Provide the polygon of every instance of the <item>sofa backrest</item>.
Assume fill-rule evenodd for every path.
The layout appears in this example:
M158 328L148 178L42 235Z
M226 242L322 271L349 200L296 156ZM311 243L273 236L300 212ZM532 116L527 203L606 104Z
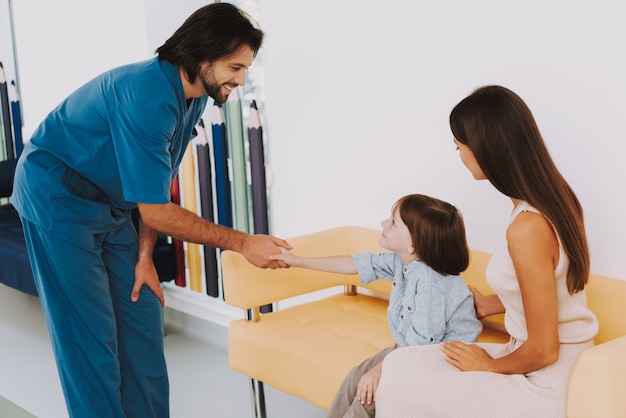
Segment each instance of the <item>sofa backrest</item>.
M225 250L221 257L224 279L224 291L227 303L242 309L247 309L332 287L350 285L365 288L383 295L389 295L392 286L390 281L376 281L364 286L360 282L359 276L328 273L297 268L271 270L257 268L249 264L240 254ZM388 251L379 246L380 231L368 228L352 226L344 226L286 239L294 247L293 252L298 255L314 257L337 255L351 255L358 252L371 252ZM468 283L485 293L492 293L484 278L485 269L490 257L487 253L471 251L469 267L462 275ZM495 323L500 323L502 318L495 318Z
M225 277L224 290L227 302L244 310L331 287L352 285L361 287L359 275L347 275L321 272L298 268L270 270L256 268L248 263L240 254L225 250L222 254L222 269ZM368 251L372 252L385 251L378 243L381 231L363 227L345 226L304 235L288 239L295 254L306 256L350 255L359 252ZM587 287L588 304L599 319L600 329L595 341L601 343L626 334L626 281L592 274ZM467 270L461 274L467 283L485 294L494 293L486 282L485 273L491 254L472 250L470 254L470 264ZM364 287L387 296L391 290L391 281L376 281ZM502 314L485 319L487 323L500 328L503 322Z
M589 279L587 287L587 298L589 306L599 320L599 331L594 341L598 344L626 335L626 280L623 280L592 274Z
M245 310L292 297L338 286L361 286L359 276L321 272L299 268L279 269L262 269L252 266L240 254L230 251L223 251L221 257L222 270L224 279L224 292L227 303ZM295 254L314 257L318 256L351 255L356 252L383 250L378 245L379 232L371 229L356 227L340 227L287 239L292 246ZM391 288L391 282L375 282L365 287L374 291L389 295Z

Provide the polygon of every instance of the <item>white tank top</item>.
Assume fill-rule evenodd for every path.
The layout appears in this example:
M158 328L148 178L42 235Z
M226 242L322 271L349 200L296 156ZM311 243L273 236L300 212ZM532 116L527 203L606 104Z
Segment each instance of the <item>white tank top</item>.
M585 289L570 296L567 288L566 279L569 261L562 247L559 238L559 262L555 269L555 273L558 302L558 330L561 343L578 343L587 341L593 338L598 330L598 323L596 317L587 306ZM520 290L512 260L508 251L508 245L505 236L493 254L486 271L487 282L500 298L506 310L505 317L505 326L510 335L520 341L526 341L528 334ZM539 213L539 211L522 200L513 210L509 224L521 213L525 211Z

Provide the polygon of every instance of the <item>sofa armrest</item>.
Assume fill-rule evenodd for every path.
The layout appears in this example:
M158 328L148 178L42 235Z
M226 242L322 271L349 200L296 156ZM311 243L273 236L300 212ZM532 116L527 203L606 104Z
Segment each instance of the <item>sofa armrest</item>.
M626 410L626 352L626 335L619 338L597 345L586 350L579 358L574 369L570 380L567 407L567 418L600 417L615 417L622 416Z

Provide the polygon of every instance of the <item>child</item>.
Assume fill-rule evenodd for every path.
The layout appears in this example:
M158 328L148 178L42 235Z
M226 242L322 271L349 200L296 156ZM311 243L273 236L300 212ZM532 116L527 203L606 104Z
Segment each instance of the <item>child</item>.
M410 345L438 344L442 341L460 340L466 342L473 342L482 330L482 323L477 319L472 294L459 274L467 268L469 261L469 254L462 217L458 210L450 204L428 196L413 194L402 197L393 207L391 217L381 223L383 230L379 245L391 251L377 254L367 253L358 253L352 256L342 256L315 258L297 256L286 250L270 257L281 260L292 266L348 274L359 274L363 284L376 280L393 280L393 285L388 306L388 319L395 345L387 348L353 369L345 379L328 411L328 417L360 416L373 417L375 413L374 397L380 376L384 357L395 348Z

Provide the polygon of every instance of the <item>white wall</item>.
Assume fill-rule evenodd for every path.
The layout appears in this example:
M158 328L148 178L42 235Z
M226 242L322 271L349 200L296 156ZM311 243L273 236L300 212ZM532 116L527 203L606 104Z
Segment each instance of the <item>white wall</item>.
M85 82L112 67L148 58L150 54L147 45L145 0L109 0L105 1L63 0L48 1L44 0L30 1L13 1L18 61L20 73L25 139L29 136L43 118L66 96Z
M530 0L516 5L494 0L452 0L447 2L327 0L309 1L261 0L259 20L267 35L263 55L266 77L264 127L273 181L270 197L272 233L287 237L347 223L377 228L399 196L413 192L431 194L456 204L464 213L471 247L491 252L506 223L512 205L486 182L475 182L457 158L447 120L451 108L477 86L494 83L505 85L520 94L533 110L554 158L585 206L594 273L626 279L626 220L622 213L626 199L621 191L626 172L622 159L626 148L622 121L626 114L626 3L620 0L578 1L557 0L549 2ZM28 133L67 94L95 75L111 67L151 56L154 49L199 5L198 0L187 0L169 8L166 0L54 1L14 2L25 127Z
M0 61L2 63L8 85L13 81L16 81L19 85L19 80L16 80L16 75L14 59L12 36L12 25L9 0L0 0Z
M464 212L470 247L491 252L507 221L512 204L487 182L475 182L459 160L448 125L448 115L453 106L480 84L501 84L515 90L531 107L554 159L577 193L585 208L593 272L626 279L626 218L623 213L626 202L621 184L626 180L624 127L626 112L626 4L622 1L552 1L532 0L517 3L488 0L432 2L398 1L394 2L321 0L306 2L263 0L260 11L267 38L265 45L266 81L266 128L269 134L269 159L275 178L271 193L272 233L286 237L343 224L354 224L378 228L396 199L407 193L427 193L452 202Z

